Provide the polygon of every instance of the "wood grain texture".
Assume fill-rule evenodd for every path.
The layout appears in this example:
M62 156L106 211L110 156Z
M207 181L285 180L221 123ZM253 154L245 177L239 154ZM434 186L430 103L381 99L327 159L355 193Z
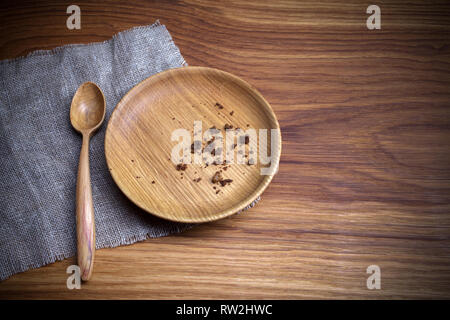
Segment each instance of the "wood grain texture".
M450 298L450 109L450 38L450 7L446 1L377 1L382 13L382 30L370 31L365 26L367 2L361 1L168 1L155 3L131 0L121 4L111 1L98 4L79 2L82 12L82 30L68 31L65 26L67 2L42 2L38 5L17 3L1 4L0 58L13 58L37 49L49 49L63 44L106 40L119 31L159 19L168 28L188 64L219 68L241 77L256 87L271 104L279 120L283 139L283 149L279 171L256 207L243 214L198 226L185 233L118 248L98 250L96 257L95 276L80 290L66 290L66 266L76 263L74 258L16 275L0 284L0 296L4 298L176 298L369 298ZM381 290L366 290L366 267L373 264L380 265L382 277Z
M278 122L269 104L257 91L244 81L228 73L211 68L189 66L168 70L148 78L137 85L124 96L115 108L109 120L105 137L105 154L109 171L119 187L131 201L146 211L162 218L178 222L193 223L214 221L242 211L254 202L268 186L278 168L281 150L281 136ZM270 164L260 162L268 153ZM267 143L258 136L264 132ZM272 130L275 138L271 142ZM263 143L267 151L260 148ZM264 156L259 156L261 149Z

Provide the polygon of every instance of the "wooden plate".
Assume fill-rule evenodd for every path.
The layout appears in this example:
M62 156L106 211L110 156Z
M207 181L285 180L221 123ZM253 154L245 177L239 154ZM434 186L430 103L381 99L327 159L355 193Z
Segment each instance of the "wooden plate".
M137 205L146 211L162 218L180 222L202 222L214 220L228 216L241 210L253 202L267 187L278 167L281 150L281 138L278 122L269 104L256 90L240 78L220 70L203 67L184 67L163 72L146 79L130 90L117 105L108 123L105 140L105 152L108 166L114 180L127 197ZM193 142L194 121L201 120L203 132L213 126L222 130L225 139L224 125L229 124L246 130L250 128L263 129L277 129L277 145L272 155L272 167L277 168L269 175L262 175L260 160L254 165L232 163L225 172L222 165L188 164L185 171L178 171L171 159L172 148L179 142L171 140L174 129L184 128L189 131ZM211 180L215 172L222 169L223 178L234 180L228 185L213 184ZM271 149L269 133L269 155Z

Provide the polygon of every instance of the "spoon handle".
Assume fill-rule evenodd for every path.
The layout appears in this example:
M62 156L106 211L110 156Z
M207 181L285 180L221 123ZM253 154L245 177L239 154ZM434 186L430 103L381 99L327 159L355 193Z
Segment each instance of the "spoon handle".
M77 180L76 197L77 240L77 251L78 265L80 268L82 280L87 281L91 276L93 269L95 250L95 223L94 212L90 179L89 158L89 134L83 134L83 140L80 155Z

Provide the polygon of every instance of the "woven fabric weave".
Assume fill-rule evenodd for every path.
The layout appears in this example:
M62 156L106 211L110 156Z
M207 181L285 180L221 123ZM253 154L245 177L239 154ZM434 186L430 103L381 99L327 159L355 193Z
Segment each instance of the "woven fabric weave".
M83 82L91 81L99 85L104 93L107 105L106 120L101 129L91 138L90 153L90 166L96 226L96 248L102 248L128 244L151 237L157 237L184 230L192 226L166 221L143 212L124 196L112 179L107 169L104 153L104 138L107 120L121 97L135 85L147 77L167 69L184 66L185 62L165 26L157 22L152 25L139 27L119 33L108 41L83 45L69 45L49 51L36 51L26 57L0 61L0 281L13 274L44 265L76 254L75 191L81 136L70 126L69 111L74 93Z

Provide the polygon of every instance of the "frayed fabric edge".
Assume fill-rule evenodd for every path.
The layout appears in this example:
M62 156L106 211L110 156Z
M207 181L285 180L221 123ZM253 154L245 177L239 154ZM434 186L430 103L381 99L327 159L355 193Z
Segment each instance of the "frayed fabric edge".
M138 30L146 29L147 28L151 29L163 26L158 19L153 24L141 26L136 26L129 29L118 32L113 35L108 39L103 41L84 44L80 43L73 44L69 44L57 47L47 50L36 50L29 53L23 56L18 57L9 59L0 60L0 65L18 61L31 57L36 56L42 56L51 55L59 52L62 50L69 48L73 48L87 46L85 47L95 46L99 45L104 44L118 37L119 35L124 34ZM180 64L183 65L187 65L183 58Z

